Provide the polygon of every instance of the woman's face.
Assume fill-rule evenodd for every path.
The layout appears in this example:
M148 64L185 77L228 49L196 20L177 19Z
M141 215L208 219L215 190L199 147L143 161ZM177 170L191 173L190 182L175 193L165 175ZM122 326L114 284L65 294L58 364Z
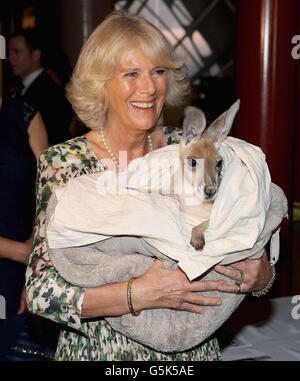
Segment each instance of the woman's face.
M132 49L120 60L113 78L109 81L107 86L109 102L106 121L108 126L114 125L119 128L133 129L146 131L155 126L160 115L165 99L167 91L167 75L165 67L159 67L146 56L141 49Z

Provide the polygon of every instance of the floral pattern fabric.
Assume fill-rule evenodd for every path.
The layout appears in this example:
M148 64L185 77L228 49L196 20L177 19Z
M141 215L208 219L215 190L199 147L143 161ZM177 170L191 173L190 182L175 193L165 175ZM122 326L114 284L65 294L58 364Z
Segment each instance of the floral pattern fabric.
M64 361L82 361L86 360L115 361L159 361L163 360L186 361L221 360L220 350L216 339L212 339L206 343L191 351L173 354L159 353L136 342L113 330L104 319L89 321L81 321L81 310L86 288L70 284L60 277L54 268L49 258L45 236L45 221L47 204L50 197L55 188L62 186L71 178L104 170L102 163L95 155L86 137L82 136L51 147L41 155L38 165L37 188L37 208L34 245L26 275L27 302L30 312L48 318L65 326L59 337L55 360ZM169 127L163 127L168 144L178 143L182 130Z

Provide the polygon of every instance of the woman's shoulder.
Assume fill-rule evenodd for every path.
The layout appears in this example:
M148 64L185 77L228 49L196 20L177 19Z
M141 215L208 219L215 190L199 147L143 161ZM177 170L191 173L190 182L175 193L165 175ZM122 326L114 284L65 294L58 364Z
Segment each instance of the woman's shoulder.
M39 162L41 166L50 166L53 168L58 168L67 167L71 165L79 167L85 166L91 160L88 155L87 142L85 135L73 138L65 142L54 145L45 150L40 157Z
M41 179L41 184L44 185L48 180L48 183L59 185L68 181L68 179L86 174L91 174L103 169L99 161L88 148L88 141L84 135L79 137L73 138L65 142L54 145L45 150L40 157L38 164L38 169Z
M42 157L47 158L57 156L61 156L62 158L70 153L79 154L84 154L87 150L87 140L85 136L84 135L78 137L72 138L64 142L53 145L48 148L43 152Z

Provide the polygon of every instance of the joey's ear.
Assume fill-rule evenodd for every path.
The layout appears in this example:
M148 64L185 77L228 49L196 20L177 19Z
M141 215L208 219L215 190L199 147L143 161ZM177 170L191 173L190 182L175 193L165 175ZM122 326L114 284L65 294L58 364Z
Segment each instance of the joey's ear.
M239 109L240 104L240 100L237 100L232 106L215 120L208 128L204 133L208 135L214 137L217 142L221 141L228 135L232 125L234 118L236 114Z
M192 106L189 106L185 108L184 113L185 117L183 123L183 136L184 144L186 145L192 141L196 140L196 139L200 138L206 126L206 119L204 114L203 111L197 108Z

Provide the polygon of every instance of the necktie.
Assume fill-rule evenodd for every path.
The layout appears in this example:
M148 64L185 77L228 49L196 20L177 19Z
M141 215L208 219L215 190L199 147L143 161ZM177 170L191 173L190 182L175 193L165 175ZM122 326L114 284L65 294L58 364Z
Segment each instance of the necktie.
M23 83L22 83L18 85L16 93L16 97L21 97L22 95L22 91L24 88L24 87Z

